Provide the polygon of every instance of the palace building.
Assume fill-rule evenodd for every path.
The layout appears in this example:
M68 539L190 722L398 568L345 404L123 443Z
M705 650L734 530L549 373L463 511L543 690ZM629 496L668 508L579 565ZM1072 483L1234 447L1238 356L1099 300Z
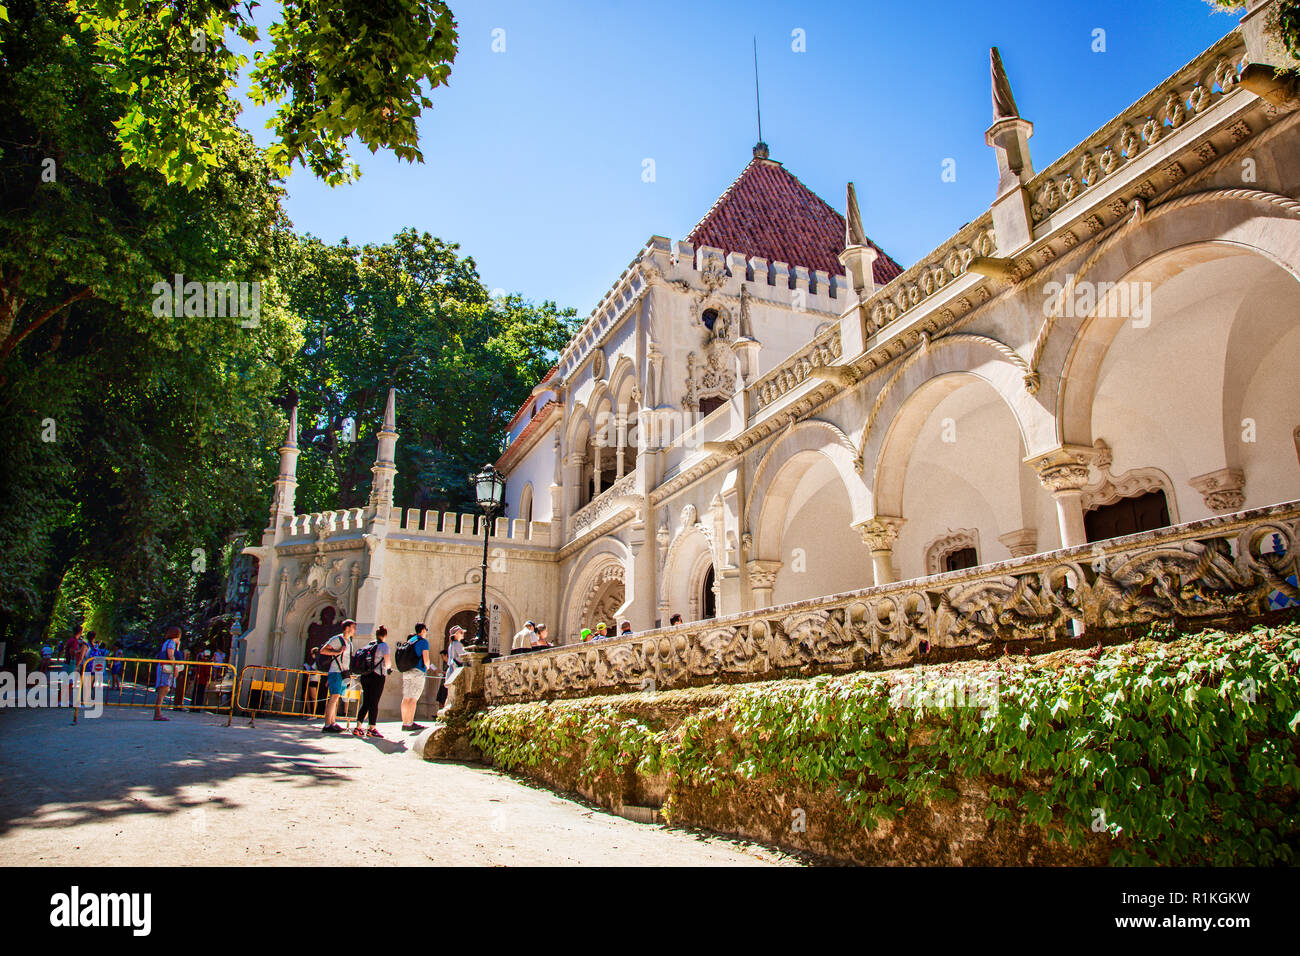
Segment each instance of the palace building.
M564 647L491 663L486 682L490 700L631 685L651 674L660 685L727 672L759 674L810 663L856 666L903 661L932 646L988 639L1010 620L1078 632L1092 613L1150 621L1160 600L1229 601L1223 580L1256 573L1252 601L1293 602L1300 461L1300 94L1273 79L1269 65L1287 62L1262 29L1269 3L1252 3L1240 26L1060 158L1035 163L1030 118L1021 117L996 50L991 51L990 208L907 269L888 256L849 184L842 213L811 192L762 145L684 241L650 237L512 419L498 468L507 475L507 507L490 540L488 586L494 648L527 620L544 621ZM381 623L401 632L420 619L438 636L455 620L472 630L480 595L481 517L394 509L391 494L403 396L389 396L368 508L309 515L294 513L296 416L289 426L267 528L251 554L260 561L245 662L299 666L306 643L344 615L357 618L362 636ZM627 619L637 636L572 649L581 629Z

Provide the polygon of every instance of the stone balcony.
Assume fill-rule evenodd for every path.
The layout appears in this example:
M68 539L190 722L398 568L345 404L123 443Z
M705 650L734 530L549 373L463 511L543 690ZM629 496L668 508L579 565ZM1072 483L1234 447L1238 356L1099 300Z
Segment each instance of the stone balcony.
M626 638L562 647L494 661L486 669L488 702L495 703L779 678L813 673L906 666L931 659L1000 654L1061 641L1100 638L1119 630L1160 621L1206 623L1227 619L1248 620L1300 601L1300 500L1072 548L653 631Z

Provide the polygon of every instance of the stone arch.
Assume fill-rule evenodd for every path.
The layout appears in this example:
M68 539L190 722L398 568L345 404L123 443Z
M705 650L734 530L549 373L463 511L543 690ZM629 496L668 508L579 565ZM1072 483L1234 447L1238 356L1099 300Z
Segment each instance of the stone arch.
M835 425L823 420L807 420L790 427L771 445L757 466L746 503L746 525L753 537L751 556L767 559L773 558L779 542L764 541L762 518L774 494L789 497L790 488L774 489L775 480L791 460L805 452L815 452L830 460L840 474L849 497L854 524L871 516L871 496L862 479L863 463L849 437Z
M875 406L865 425L858 445L862 459L877 462L872 488L878 514L897 514L889 507L899 507L897 500L885 505L879 503L880 462L885 450L894 439L890 437L901 425L905 430L911 423L899 416L912 411L913 397L927 388L931 382L950 375L965 375L985 382L998 394L1013 416L1027 455L1055 447L1057 429L1053 412L1048 408L1041 390L1031 392L1026 380L1026 363L1013 350L985 336L955 335L941 337L921 346L882 386ZM933 401L915 425L916 429L944 395L932 395ZM1008 351L1016 358L1007 358Z
M446 628L455 615L467 610L477 611L481 598L481 585L477 579L447 588L433 599L421 619L429 629L430 644L435 660L437 652L446 647ZM493 604L498 605L501 611L499 631L493 634L494 644L508 640L522 620L513 602L502 592L492 585L490 576L486 599L490 616ZM408 626L407 622L399 622L398 628ZM502 653L497 645L492 650ZM394 626L390 624L390 637Z
M1138 225L1115 240L1079 279L1095 284L1143 280L1130 278L1136 273L1148 273L1162 281L1189 264L1232 255L1258 256L1300 281L1300 222L1268 202L1224 195L1224 191L1182 197L1180 206L1157 207ZM1056 320L1044 345L1041 366L1059 382L1056 398L1060 442L1075 444L1092 444L1091 401L1100 364L1125 318L1116 322L1092 309L1083 315L1064 315Z
M701 528L695 524L680 529L669 546L661 575L661 590L659 603L660 617L666 622L672 613L681 612L685 621L699 620L700 609L698 605L703 581L708 569L714 565L714 555L711 541Z
M568 574L569 583L561 605L563 628L558 637L565 642L575 640L583 625L583 614L589 611L589 603L610 580L608 576L616 574L623 583L624 599L617 611L624 615L634 596L631 577L628 571L631 561L629 549L616 538L604 537L592 543L574 563L575 572Z
M517 518L531 522L533 517L534 489L531 480L525 486L520 495Z
M1288 371L1300 356L1300 279L1300 222L1255 216L1250 236L1239 235L1247 226L1228 220L1221 237L1205 238L1186 234L1189 227L1210 228L1202 220L1182 221L1201 211L1241 212L1237 204L1211 203L1178 211L1152 226L1140 226L1104 253L1087 274L1088 289L1117 288L1144 300L1138 314L1124 310L1118 294L1058 319L1055 344L1061 369L1056 397L1062 440L1084 446L1102 438L1113 446L1120 470L1159 465L1176 491L1190 487L1203 494L1187 496L1183 520L1290 499L1300 490L1300 474L1291 464L1287 438L1300 418L1300 405ZM1139 410L1132 419L1115 411L1121 405ZM1123 401L1126 395L1148 395L1150 402Z
M962 350L954 348L933 356L923 358L905 373L883 407L890 413L885 427L877 426L873 433L865 435L864 458L876 460L871 489L876 515L902 516L903 483L912 449L923 425L942 400L970 382L980 382L989 387L1011 414L1020 436L1022 449L1029 455L1034 448L1049 447L1056 430L1050 414L1025 390L1022 371L1010 362L986 359L979 363L963 362Z

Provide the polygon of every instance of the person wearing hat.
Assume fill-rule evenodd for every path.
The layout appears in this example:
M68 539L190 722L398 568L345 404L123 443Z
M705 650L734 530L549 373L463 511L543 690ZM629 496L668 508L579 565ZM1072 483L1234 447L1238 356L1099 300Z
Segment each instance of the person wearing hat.
M513 636L511 653L516 653L523 651L531 650L536 640L536 624L532 621L527 621L524 626Z
M464 628L459 625L453 625L448 631L448 642L446 650L447 659L445 670L444 686L447 690L447 703L445 709L453 707L455 696L455 681L458 674L465 666L463 659L465 651L461 638L466 632Z
M610 636L607 632L607 626L603 621L597 623L595 640L603 640Z
M590 628L583 628L580 633L580 642L586 642L592 639L593 633Z

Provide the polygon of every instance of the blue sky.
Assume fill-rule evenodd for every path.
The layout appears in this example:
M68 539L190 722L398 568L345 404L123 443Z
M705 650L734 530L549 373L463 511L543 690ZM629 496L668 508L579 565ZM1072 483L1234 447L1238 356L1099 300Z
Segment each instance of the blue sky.
M1029 148L1040 170L1235 26L1237 15L1217 13L1203 0L935 2L550 2L452 0L461 42L449 85L436 91L420 125L422 166L354 149L363 174L355 184L330 189L299 168L288 180L287 210L297 229L330 241L381 242L408 225L454 242L475 259L486 284L536 300L551 299L586 316L651 234L683 237L749 161L756 136L751 42L757 37L764 136L775 158L842 213L845 181L855 181L868 236L907 267L989 206L996 182L995 160L983 137L991 118L987 47L999 45L1021 114L1036 125ZM264 113L249 108L241 120L265 144ZM956 182L942 182L942 163L955 159ZM645 183L641 173L646 158L655 160L655 180ZM1105 52L1091 50L1097 29L1104 30ZM794 30L803 30L805 52L794 51ZM497 29L504 30L504 53L492 50Z

